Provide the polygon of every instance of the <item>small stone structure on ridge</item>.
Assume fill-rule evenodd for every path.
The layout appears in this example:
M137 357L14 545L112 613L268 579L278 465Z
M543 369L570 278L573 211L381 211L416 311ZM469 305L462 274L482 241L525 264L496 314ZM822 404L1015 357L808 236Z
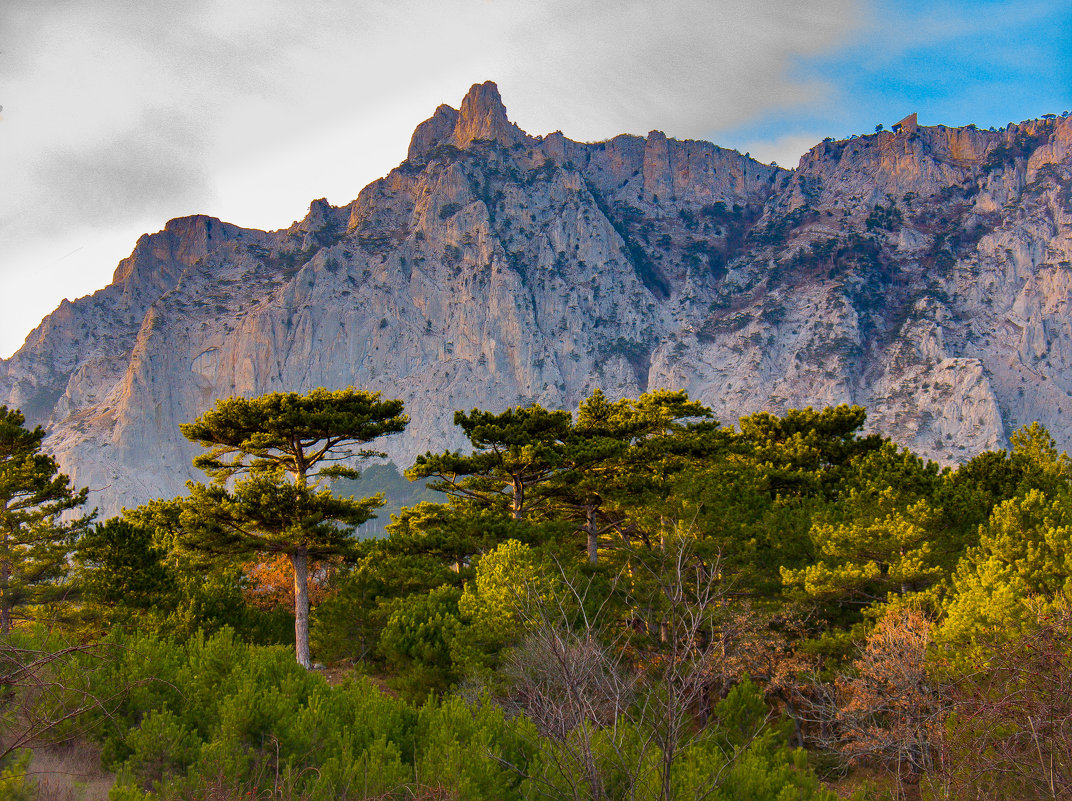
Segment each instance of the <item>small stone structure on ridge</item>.
M917 114L914 112L893 125L892 129L895 134L900 133L911 134L916 132L918 127Z

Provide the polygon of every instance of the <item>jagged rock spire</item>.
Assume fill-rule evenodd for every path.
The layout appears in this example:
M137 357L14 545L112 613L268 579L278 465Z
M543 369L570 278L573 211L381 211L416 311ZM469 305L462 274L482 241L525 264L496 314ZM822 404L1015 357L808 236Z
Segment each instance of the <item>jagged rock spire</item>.
M432 117L418 125L411 138L407 157L408 161L423 161L436 146L450 140L459 116L458 111L444 103L438 107Z
M512 145L521 140L525 135L517 126L510 122L495 82L488 81L482 84L473 85L463 100L460 109L459 117L453 133L453 143L459 147L464 147L474 140L481 139L495 140L507 146Z
M490 80L480 84L474 84L463 99L459 111L442 104L431 117L416 128L410 142L408 157L411 161L423 161L437 145L447 143L463 149L475 140L494 140L508 147L525 138L525 133L509 120L496 84Z

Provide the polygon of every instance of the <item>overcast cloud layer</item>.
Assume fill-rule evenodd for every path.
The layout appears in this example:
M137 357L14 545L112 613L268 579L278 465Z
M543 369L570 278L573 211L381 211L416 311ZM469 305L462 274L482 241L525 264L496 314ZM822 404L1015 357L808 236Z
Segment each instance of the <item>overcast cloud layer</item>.
M709 138L791 166L803 151L827 134L820 125L755 131L742 141L720 141L719 132L745 131L757 122L840 105L842 89L822 73L799 67L860 44L861 32L875 29L875 9L863 0L701 0L696 2L635 0L462 0L292 3L219 0L129 0L91 3L15 0L0 5L0 294L0 357L16 349L28 331L65 296L73 298L102 287L142 232L159 230L170 217L203 212L251 227L279 228L302 216L310 198L323 196L342 204L403 159L411 130L443 101L456 106L472 82L497 80L512 120L534 135L561 128L572 139L591 140L657 128L679 138Z

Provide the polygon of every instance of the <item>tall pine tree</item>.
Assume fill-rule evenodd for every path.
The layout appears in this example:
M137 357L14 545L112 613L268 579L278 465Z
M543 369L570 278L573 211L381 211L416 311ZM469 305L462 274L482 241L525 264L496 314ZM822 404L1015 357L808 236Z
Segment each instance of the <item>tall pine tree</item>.
M64 597L67 589L63 581L66 571L66 558L78 533L89 524L92 515L63 520L64 513L84 504L88 490L72 488L69 478L60 472L56 459L40 450L45 431L39 427L29 430L25 427L25 417L17 410L0 405L0 634L7 634L18 616L29 608L44 605Z
M346 464L356 457L384 456L380 452L353 447L404 429L407 422L401 400L379 400L379 395L351 388L335 391L320 388L303 395L296 393L273 393L250 399L233 397L219 401L213 409L180 429L187 438L212 450L193 462L213 478L211 485L190 483L181 518L186 548L213 554L287 554L294 573L296 654L299 665L311 667L308 639L309 604L307 586L309 560L350 553L354 544L350 527L367 521L384 501L378 496L357 500L340 497L320 485L325 478L358 478L359 472Z

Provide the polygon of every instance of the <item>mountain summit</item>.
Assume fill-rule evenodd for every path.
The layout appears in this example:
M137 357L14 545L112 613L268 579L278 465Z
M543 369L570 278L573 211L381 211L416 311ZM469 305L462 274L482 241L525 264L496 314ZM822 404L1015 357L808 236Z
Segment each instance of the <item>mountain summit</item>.
M791 172L702 141L676 141L659 132L582 144L557 133L534 138L510 122L494 83L475 84L456 109L443 105L414 131L406 161L341 208L316 199L304 219L279 232L254 231L200 215L171 221L158 233L142 237L109 286L49 314L13 357L0 363L0 399L50 431L46 445L105 512L182 491L195 450L177 430L225 395L356 385L405 399L411 427L387 446L396 465L408 465L419 451L463 445L451 422L454 409L527 404L570 408L597 387L611 396L631 396L656 387L685 388L729 424L748 412L851 402L868 406L870 427L945 463L1005 444L1015 426L1039 419L1066 449L1072 444L1072 119L1050 117L992 131L919 125L817 144Z
M473 85L463 100L458 111L447 105L441 105L432 117L419 125L413 134L408 153L408 161L425 162L437 146L446 144L463 149L475 141L492 141L510 147L525 139L525 134L509 120L496 84L490 81Z

